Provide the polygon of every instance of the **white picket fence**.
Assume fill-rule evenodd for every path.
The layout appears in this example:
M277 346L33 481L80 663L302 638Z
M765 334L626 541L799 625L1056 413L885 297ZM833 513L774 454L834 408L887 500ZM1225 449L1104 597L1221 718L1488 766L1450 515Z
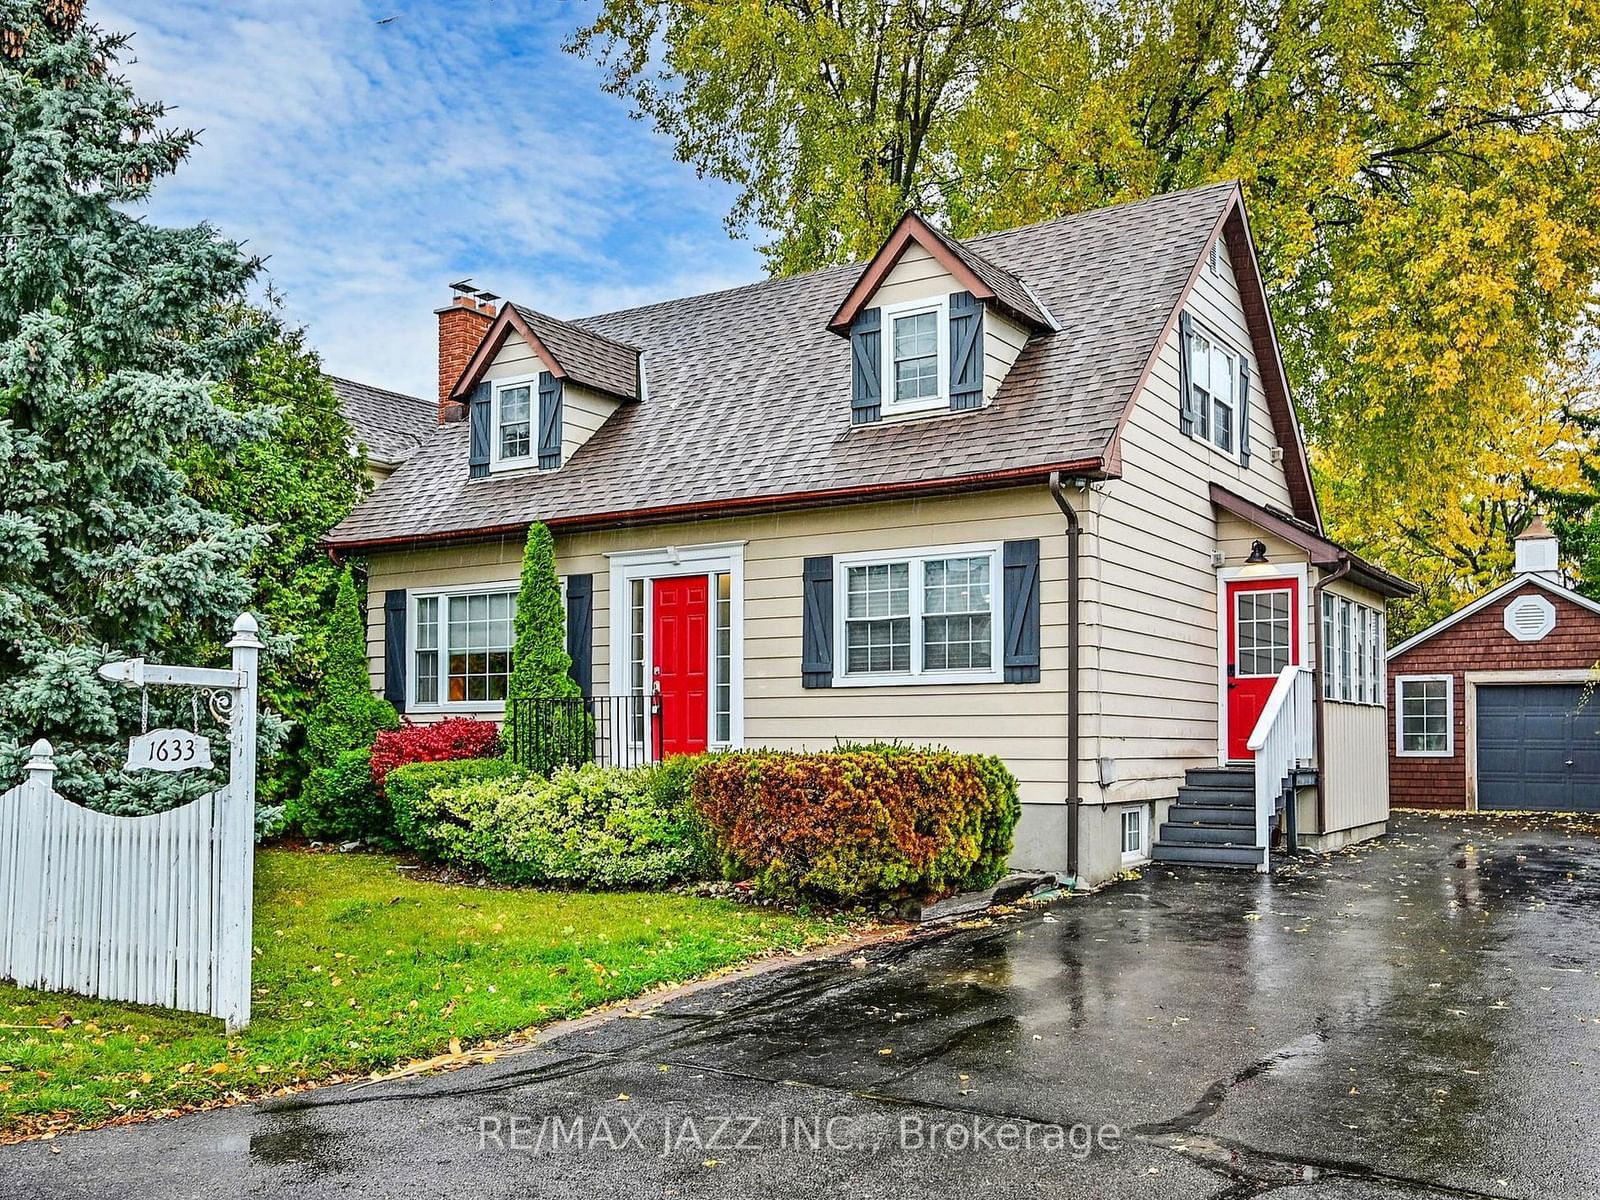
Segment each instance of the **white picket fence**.
M48 741L35 742L23 782L0 797L0 975L23 986L196 1011L223 1018L231 1030L247 1025L250 1012L257 657L261 645L254 620L247 613L234 624L233 670L153 666L139 660L109 665L101 673L129 684L200 687L213 693L213 709L229 721L230 768L228 785L175 810L144 817L108 816L62 799L52 786L55 769Z

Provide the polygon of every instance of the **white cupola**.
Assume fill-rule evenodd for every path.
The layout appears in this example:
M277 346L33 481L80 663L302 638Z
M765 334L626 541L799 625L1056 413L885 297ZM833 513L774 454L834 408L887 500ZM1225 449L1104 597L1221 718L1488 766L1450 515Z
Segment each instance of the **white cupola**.
M1559 586L1564 586L1559 563L1559 541L1541 517L1536 516L1527 528L1514 541L1516 575L1533 574Z

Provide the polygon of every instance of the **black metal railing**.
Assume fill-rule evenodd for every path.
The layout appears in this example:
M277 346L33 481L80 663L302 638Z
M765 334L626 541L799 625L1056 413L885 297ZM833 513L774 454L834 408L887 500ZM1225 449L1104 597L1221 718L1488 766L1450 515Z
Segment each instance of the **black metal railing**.
M562 765L577 767L591 761L606 766L635 767L659 760L661 743L661 711L660 698L642 694L580 698L527 698L508 700L505 727L506 747L514 761L527 769L547 775Z

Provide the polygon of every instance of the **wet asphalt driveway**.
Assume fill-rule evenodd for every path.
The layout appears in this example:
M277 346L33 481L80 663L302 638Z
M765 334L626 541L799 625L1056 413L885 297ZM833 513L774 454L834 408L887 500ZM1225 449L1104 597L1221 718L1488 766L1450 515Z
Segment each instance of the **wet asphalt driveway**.
M1399 816L1385 841L1264 876L1151 868L1141 880L936 938L878 948L864 967L840 958L805 964L681 996L644 1019L609 1021L483 1067L360 1090L333 1087L287 1100L0 1150L0 1196L188 1197L193 1196L871 1196L1232 1197L1270 1192L1319 1200L1429 1196L1600 1197L1600 830L1560 822Z

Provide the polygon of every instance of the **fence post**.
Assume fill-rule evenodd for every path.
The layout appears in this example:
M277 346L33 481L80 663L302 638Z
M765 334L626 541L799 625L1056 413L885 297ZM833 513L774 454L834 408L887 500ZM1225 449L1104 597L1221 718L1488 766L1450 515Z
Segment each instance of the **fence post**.
M234 636L227 645L233 652L232 665L242 680L232 699L230 734L230 772L219 847L221 922L217 961L216 1007L230 1032L248 1025L250 1014L253 943L253 862L255 814L258 658L263 645L259 637L259 626L252 614L244 613L233 623Z
M40 738L31 746L29 758L24 767L28 784L36 792L46 792L53 789L53 778L57 769L53 761L53 746L46 738Z

